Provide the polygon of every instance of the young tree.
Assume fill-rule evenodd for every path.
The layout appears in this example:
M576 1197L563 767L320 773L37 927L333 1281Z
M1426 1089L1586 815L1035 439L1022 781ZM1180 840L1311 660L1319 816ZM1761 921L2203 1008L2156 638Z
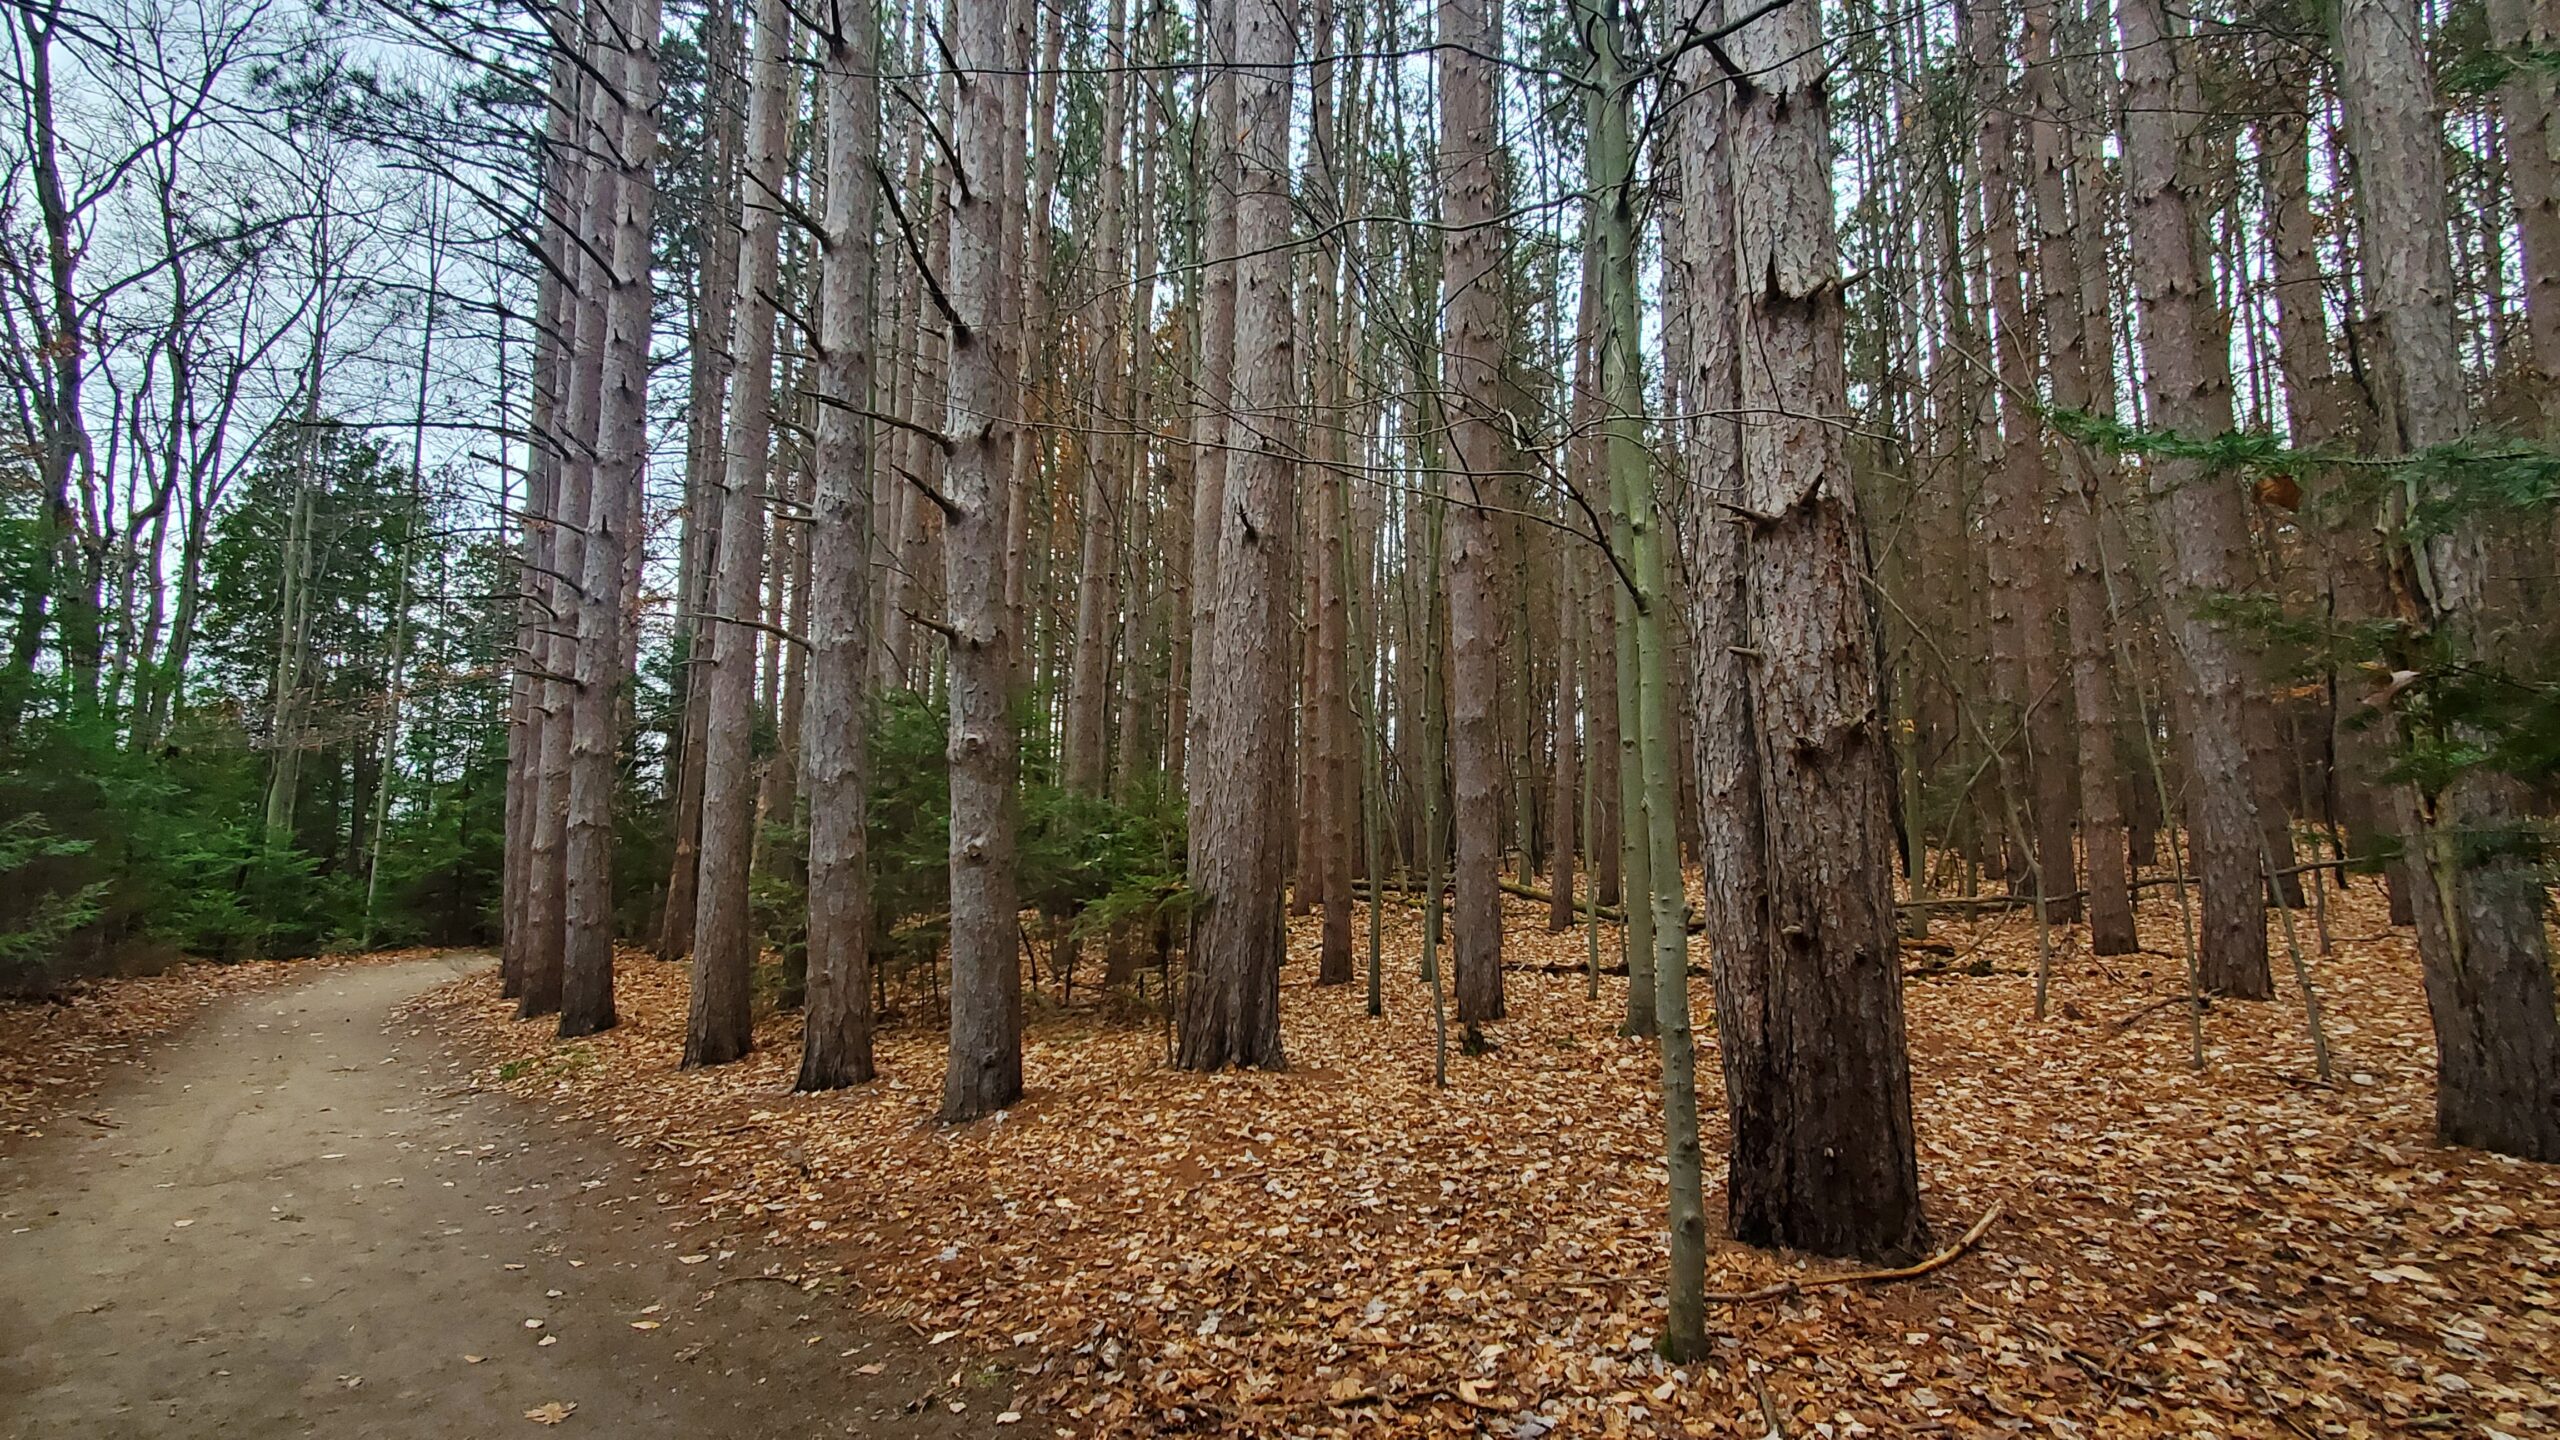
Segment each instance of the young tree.
M1585 270L1598 285L1596 357L1613 513L1612 539L1622 622L1620 693L1634 699L1621 721L1637 736L1642 786L1643 846L1642 874L1648 877L1653 1005L1661 1067L1671 1260L1663 1351L1675 1361L1704 1355L1703 1299L1706 1223L1691 1021L1685 891L1678 836L1679 775L1670 639L1669 508L1660 502L1643 439L1643 368L1640 333L1636 154L1632 135L1633 80L1623 63L1624 25L1614 0L1580 6L1576 16L1591 69L1586 170L1592 190L1587 244L1598 256ZM1680 192L1715 207L1724 194L1713 177L1695 173L1702 185ZM1705 297L1685 288L1680 295L1712 304L1722 293L1710 284ZM1699 216L1712 231L1722 216ZM1695 326L1695 316L1682 316L1684 334Z

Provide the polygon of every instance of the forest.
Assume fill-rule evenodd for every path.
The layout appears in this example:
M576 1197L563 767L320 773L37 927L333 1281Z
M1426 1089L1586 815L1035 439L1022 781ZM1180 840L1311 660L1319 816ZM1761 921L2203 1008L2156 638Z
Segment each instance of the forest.
M408 1007L482 1079L682 1165L699 1221L819 1245L871 1310L1008 1354L1023 1413L1064 1433L2160 1433L2517 1435L2557 1425L2560 1036L2549 912L2560 777L2560 3L2542 0L593 0L11 0L1 167L0 998L36 1017L196 961L342 976L377 952L494 957ZM2139 1270L2138 1213L2211 1311L2258 1273L2333 1329L2323 1270L2415 1297L2446 1255L2262 1231L2220 1200L2143 1198L2146 1169L2191 1142L2203 1176L2401 1195L2402 1237L2464 1235L2484 1278L2468 1313L2248 1365L2143 1339L2171 1300L2075 1291L2072 1264ZM1993 1314L1956 1276L1994 1265L2046 1401L1958 1369L1910 1411L1893 1337ZM1227 1254L1144 1285L1083 1253L1125 1222L1127 1252ZM1413 1310L1333 1283L1337 1264L1414 1277ZM1605 1292L1594 1327L1516 1310Z

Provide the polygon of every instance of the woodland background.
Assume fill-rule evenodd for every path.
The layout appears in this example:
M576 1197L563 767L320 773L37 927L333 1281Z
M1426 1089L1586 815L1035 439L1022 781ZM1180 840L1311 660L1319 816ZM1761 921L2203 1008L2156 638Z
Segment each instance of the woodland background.
M944 1039L941 1120L970 1121L1023 1098L1026 1004L1124 1010L1164 1025L1176 1069L1285 1068L1290 911L1312 916L1314 985L1430 1009L1433 1081L1534 1027L1515 968L1582 926L1582 985L1657 1050L1671 1261L1663 1351L1699 1355L1708 1227L1690 965L1705 961L1730 1240L1908 1261L1946 1237L1922 1212L1902 982L1948 918L2031 923L2031 1020L2048 1021L2063 958L2166 955L2191 1066L2208 1067L2207 1003L2309 1043L2315 1081L2335 1082L2321 995L2333 905L2404 927L2435 1045L2437 1139L2526 1159L2560 1159L2560 1038L2544 912L2560 694L2550 667L2560 408L2560 19L2546 0L1739 5L954 0L953 4L441 4L22 0L12 7L0 255L13 447L0 458L0 985L30 994L173 952L243 959L417 942L497 945L506 997L565 1042L604 1034L667 978L616 945L687 962L681 1068L740 1062L776 1013L799 1016L799 1090L871 1083L874 1034Z

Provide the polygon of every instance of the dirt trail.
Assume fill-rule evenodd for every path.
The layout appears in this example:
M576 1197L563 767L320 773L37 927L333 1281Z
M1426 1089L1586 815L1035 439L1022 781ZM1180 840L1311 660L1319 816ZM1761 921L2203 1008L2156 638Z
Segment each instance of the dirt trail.
M296 986L225 1001L151 1063L117 1076L82 1121L0 1157L0 1435L11 1437L465 1437L549 1433L634 1437L936 1436L1025 1433L993 1425L1008 1392L993 1376L952 1392L948 1361L898 1329L782 1283L733 1283L766 1264L750 1249L731 1254L677 1228L630 1155L503 1098L470 1092L435 1036L390 1016L401 1000L488 961L461 957L335 969ZM551 1401L577 1407L555 1433L525 1416Z

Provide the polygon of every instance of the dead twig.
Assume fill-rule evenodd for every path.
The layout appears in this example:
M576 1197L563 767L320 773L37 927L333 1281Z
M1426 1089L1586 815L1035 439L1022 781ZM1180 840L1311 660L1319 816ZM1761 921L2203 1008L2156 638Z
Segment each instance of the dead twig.
M2120 1036L2153 1014L2172 1008L2187 1005L2188 997L2181 995L2166 998L2145 1006L2114 1022L2110 1032L2111 1036Z
M1738 1304L1784 1299L1813 1289L1855 1284L1888 1282L1922 1277L1948 1265L1974 1246L2002 1213L2004 1205L1995 1201L1977 1221L1952 1244L1925 1260L1904 1267L1823 1276L1792 1278L1746 1292L1710 1292L1702 1298L1710 1303Z

